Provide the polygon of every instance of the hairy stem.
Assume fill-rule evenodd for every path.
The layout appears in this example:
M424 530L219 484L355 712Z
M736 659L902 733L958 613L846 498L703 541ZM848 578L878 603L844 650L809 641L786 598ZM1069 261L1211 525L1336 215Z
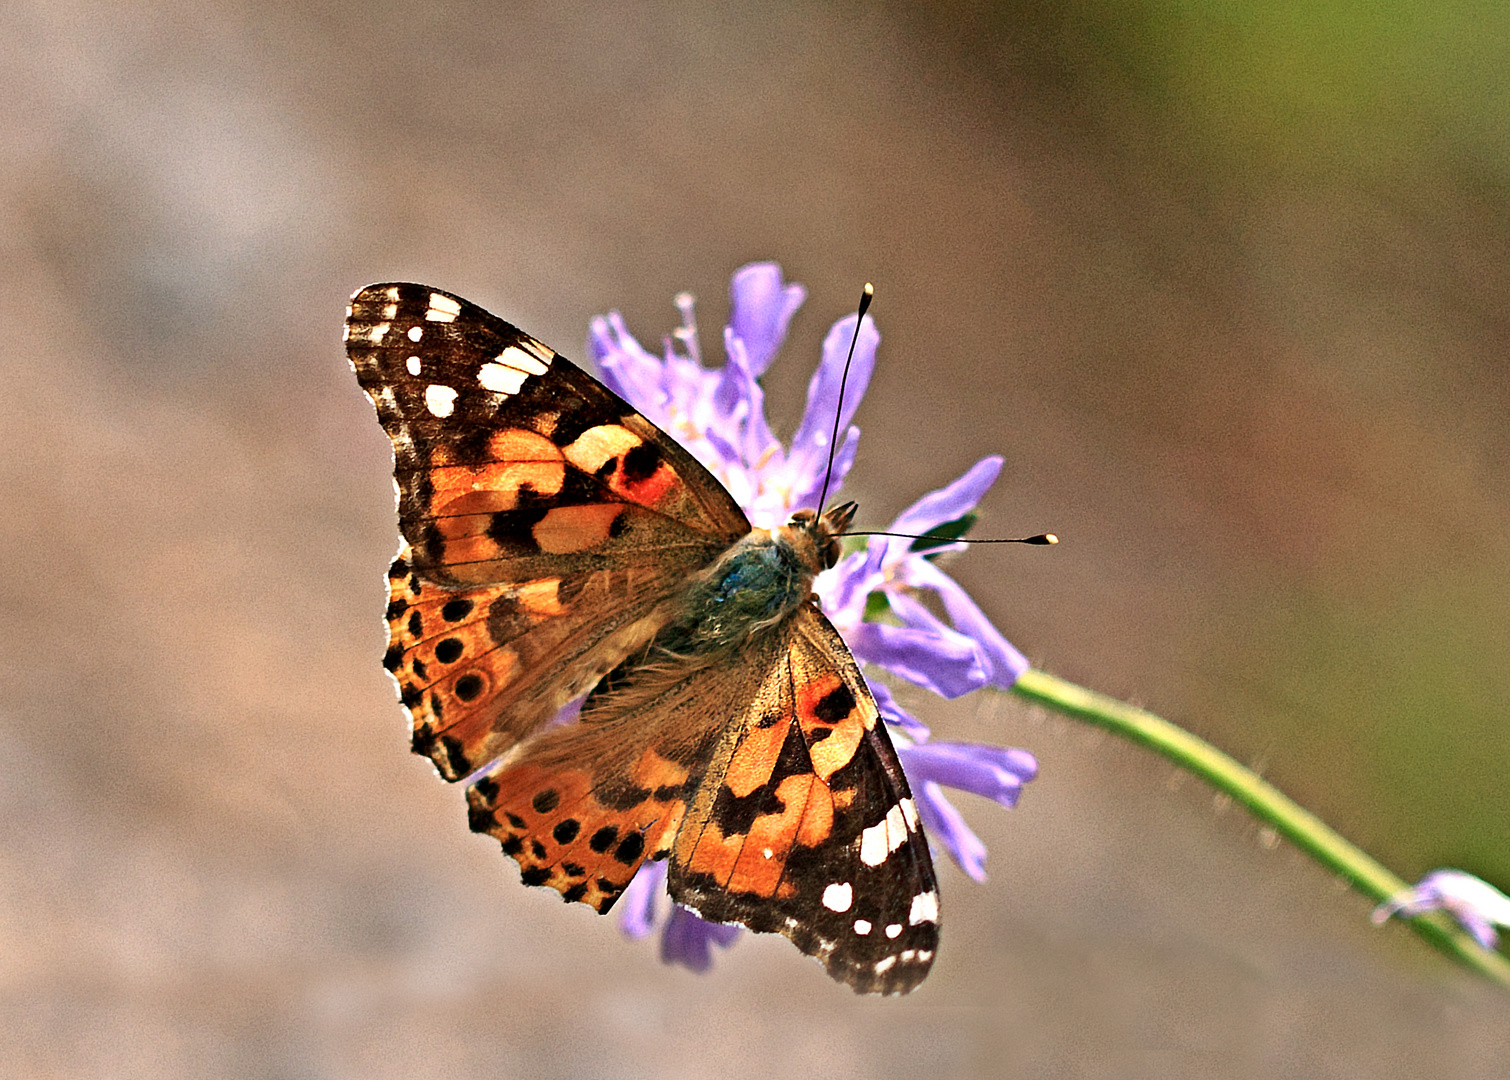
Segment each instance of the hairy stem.
M1095 724L1151 749L1245 807L1261 821L1376 903L1407 887L1402 880L1255 773L1216 748L1174 724L1149 712L1031 668L1012 687L1017 694L1051 710ZM1476 971L1510 989L1510 960L1498 952L1486 951L1447 914L1432 911L1411 920L1416 932L1436 947Z

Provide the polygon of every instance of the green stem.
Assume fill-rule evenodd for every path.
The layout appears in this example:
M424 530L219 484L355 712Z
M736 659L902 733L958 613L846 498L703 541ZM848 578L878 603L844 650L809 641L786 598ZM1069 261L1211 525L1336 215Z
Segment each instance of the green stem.
M1283 837L1378 904L1409 885L1249 769L1189 732L1151 713L1032 668L1018 679L1012 690L1024 698L1061 713L1095 724L1147 747L1178 766L1194 774L1243 806ZM1498 952L1484 950L1447 913L1431 912L1411 920L1417 933L1445 953L1510 989L1510 960Z

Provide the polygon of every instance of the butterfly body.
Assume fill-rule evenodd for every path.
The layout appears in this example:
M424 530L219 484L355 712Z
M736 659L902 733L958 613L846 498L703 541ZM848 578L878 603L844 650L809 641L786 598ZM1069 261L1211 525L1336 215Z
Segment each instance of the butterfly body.
M347 353L394 446L402 547L390 570L388 668L413 719L413 745L449 780L467 779L470 824L498 838L523 878L606 913L646 859L668 859L668 892L705 918L785 935L859 992L910 991L928 973L938 940L937 886L908 786L862 674L812 596L813 579L836 560L855 505L795 513L784 526L754 530L726 489L681 446L592 377L517 329L458 297L420 285L383 283L356 293L347 320Z

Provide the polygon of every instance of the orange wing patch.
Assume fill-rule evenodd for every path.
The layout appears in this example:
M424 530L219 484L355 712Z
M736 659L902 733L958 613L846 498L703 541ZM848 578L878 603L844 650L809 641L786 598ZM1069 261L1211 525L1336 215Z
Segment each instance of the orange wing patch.
M414 752L430 757L446 779L457 780L498 757L586 690L627 651L652 633L656 624L645 612L657 596L658 577L647 572L601 571L462 590L444 589L424 581L408 564L411 552L406 545L390 570L389 649L384 663L400 684L400 698L412 713Z
M792 885L786 878L787 861L794 847L817 849L832 836L836 810L848 805L854 791L830 789L829 778L850 759L865 729L854 697L838 676L828 671L808 679L795 650L786 652L761 690L714 789L710 779L697 803L697 827L684 829L674 848L678 866L723 891L757 897L792 896Z
M589 757L592 767L564 767L554 760L560 750L548 736L524 760L478 780L468 791L471 828L498 837L504 850L519 863L523 883L556 888L567 902L584 902L602 914L611 907L646 858L665 852L685 813L686 767L662 757L653 747L646 748L621 771L609 766L619 755ZM570 744L583 740L581 731L565 730L558 741Z

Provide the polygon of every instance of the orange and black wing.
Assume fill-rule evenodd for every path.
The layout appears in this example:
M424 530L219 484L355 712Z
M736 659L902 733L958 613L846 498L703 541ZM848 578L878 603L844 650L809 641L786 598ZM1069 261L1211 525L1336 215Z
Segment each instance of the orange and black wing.
M541 728L654 633L664 600L750 528L742 512L721 484L677 443L595 379L522 331L459 297L419 284L370 285L353 295L346 323L347 354L393 445L402 547L390 571L390 647L385 661L413 718L414 745L452 781L477 770Z
M804 608L791 619L764 662L765 674L737 720L726 729L687 808L672 847L667 887L674 898L709 920L783 934L859 993L902 993L913 989L927 974L938 946L938 890L928 847L905 776L866 683L838 633L816 609Z

